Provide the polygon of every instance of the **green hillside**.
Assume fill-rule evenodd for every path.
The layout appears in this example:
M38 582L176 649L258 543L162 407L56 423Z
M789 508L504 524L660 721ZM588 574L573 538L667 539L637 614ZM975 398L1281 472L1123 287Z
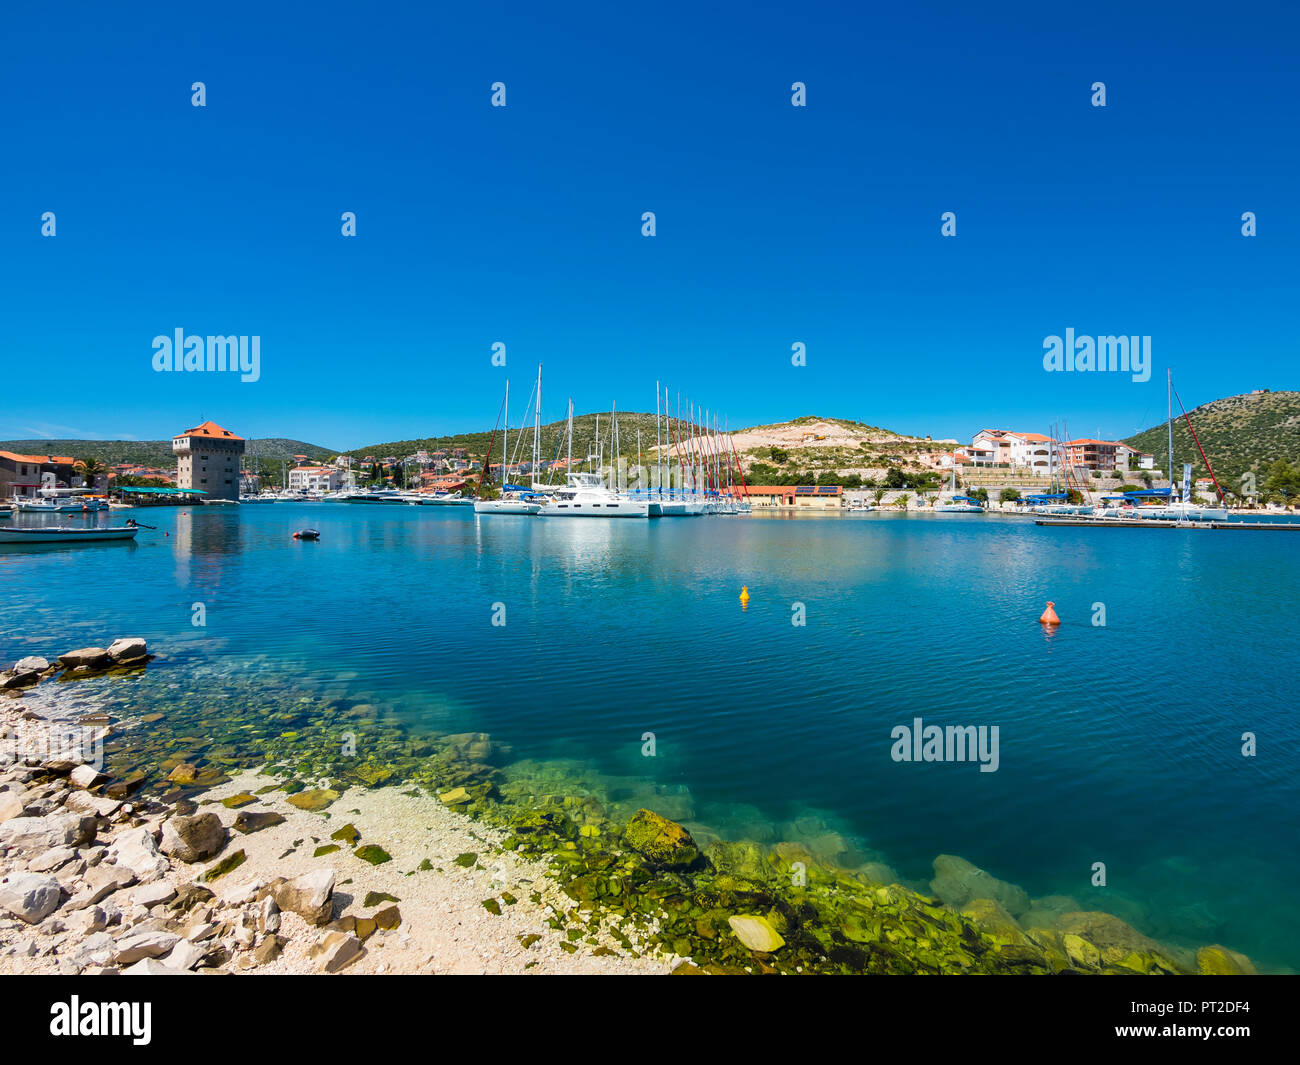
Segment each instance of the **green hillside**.
M354 459L395 457L401 459L419 450L436 451L463 447L470 458L481 461L486 453L492 431L477 432L373 444L348 452ZM619 454L631 465L637 461L638 429L641 435L642 458L648 462L656 443L656 415L619 411L617 415ZM598 418L601 449L607 463L610 457L610 417L608 411L598 414L575 415L572 453L575 463L595 452ZM541 429L541 457L545 460L563 458L567 450L567 420L544 424ZM532 424L522 427L511 426L509 438L512 461L530 461L532 457ZM493 462L500 460L501 436L498 432L493 454ZM660 433L664 433L664 422L660 419Z
M1208 403L1189 411L1192 422L1220 483L1226 490L1235 491L1241 489L1243 473L1252 472L1257 476L1261 490L1272 465L1280 460L1293 464L1300 462L1300 393L1292 390L1230 396ZM1178 416L1174 424L1175 478L1180 478L1183 462L1193 462L1196 478L1208 475L1185 420ZM1131 446L1154 455L1157 470L1167 465L1168 442L1166 424L1162 423L1125 440Z

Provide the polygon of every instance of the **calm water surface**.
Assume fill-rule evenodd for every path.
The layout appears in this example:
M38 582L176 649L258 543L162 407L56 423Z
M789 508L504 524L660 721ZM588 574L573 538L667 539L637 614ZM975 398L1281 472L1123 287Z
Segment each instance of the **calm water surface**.
M259 654L284 662L291 676L337 684L430 728L489 731L521 757L567 757L679 787L691 796L698 823L766 822L776 839L788 838L792 821L839 833L910 881L926 881L936 854L958 854L1035 895L1070 894L1085 908L1110 909L1156 937L1195 944L1223 942L1269 968L1300 969L1300 921L1292 897L1300 872L1294 613L1300 581L1300 537L1293 534L1040 528L1022 519L887 515L574 521L475 515L466 508L279 504L273 506L136 510L137 519L160 527L132 545L0 550L0 662L138 634L171 656L157 667L183 687L188 663L224 664L234 671ZM1000 769L990 774L968 764L893 762L890 729L920 716L929 724L999 726ZM1035 621L1050 598L1064 624L1047 633ZM320 543L294 542L293 529L320 528ZM1258 736L1258 756L1241 757L1242 733ZM655 733L657 757L641 757L642 733ZM1108 887L1091 885L1093 863L1105 862ZM205 604L206 628L191 625L194 603ZM804 604L806 626L791 625L795 603Z

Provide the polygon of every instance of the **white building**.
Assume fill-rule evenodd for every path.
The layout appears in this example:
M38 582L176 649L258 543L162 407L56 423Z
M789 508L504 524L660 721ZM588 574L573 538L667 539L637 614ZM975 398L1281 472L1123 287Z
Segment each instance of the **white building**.
M1123 443L1118 443L1116 447L1116 465L1126 469L1145 469L1149 470L1154 468L1154 455L1141 452Z
M288 471L288 489L292 491L313 493L337 491L341 487L343 475L339 469L327 466L295 466Z
M1002 466L1046 474L1051 466L1059 467L1064 453L1059 443L1055 444L1044 434L1003 430L981 430L973 439L971 444L959 449L976 466Z

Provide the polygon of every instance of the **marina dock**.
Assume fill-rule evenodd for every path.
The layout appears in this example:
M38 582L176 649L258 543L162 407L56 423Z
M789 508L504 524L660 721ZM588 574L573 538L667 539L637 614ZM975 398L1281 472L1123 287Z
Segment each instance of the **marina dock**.
M1268 531L1300 531L1300 523L1247 522L1243 521L1177 521L1157 519L1099 518L1075 516L1069 517L1035 519L1035 525L1046 526L1101 527L1124 528L1160 528Z

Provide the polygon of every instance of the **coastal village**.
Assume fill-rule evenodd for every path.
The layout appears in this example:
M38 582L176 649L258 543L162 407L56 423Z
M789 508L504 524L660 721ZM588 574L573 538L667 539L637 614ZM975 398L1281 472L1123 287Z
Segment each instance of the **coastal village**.
M872 508L923 510L933 507L945 489L960 490L990 511L1021 511L1026 499L1063 491L1070 500L1177 485L1156 456L1120 441L1081 437L1060 439L1035 431L983 428L967 442L903 436L836 419L803 418L790 423L735 431L724 446L726 474L709 481L709 490L745 501L753 511L826 512ZM686 444L646 445L640 461L574 460L571 456L501 461L460 446L416 449L406 454L340 453L326 460L299 453L274 464L250 458L245 438L211 420L178 433L171 442L175 465L164 467L133 462L103 463L97 457L0 451L0 504L32 501L50 489L132 505L334 499L359 486L416 495L473 495L485 479L490 483L561 484L572 469L595 469L604 482L622 492L647 483L657 488L655 463L699 462ZM1215 501L1215 479L1198 475L1191 487L1196 500ZM1259 503L1286 504L1287 497L1269 499L1266 493ZM1231 497L1234 486L1219 486Z

